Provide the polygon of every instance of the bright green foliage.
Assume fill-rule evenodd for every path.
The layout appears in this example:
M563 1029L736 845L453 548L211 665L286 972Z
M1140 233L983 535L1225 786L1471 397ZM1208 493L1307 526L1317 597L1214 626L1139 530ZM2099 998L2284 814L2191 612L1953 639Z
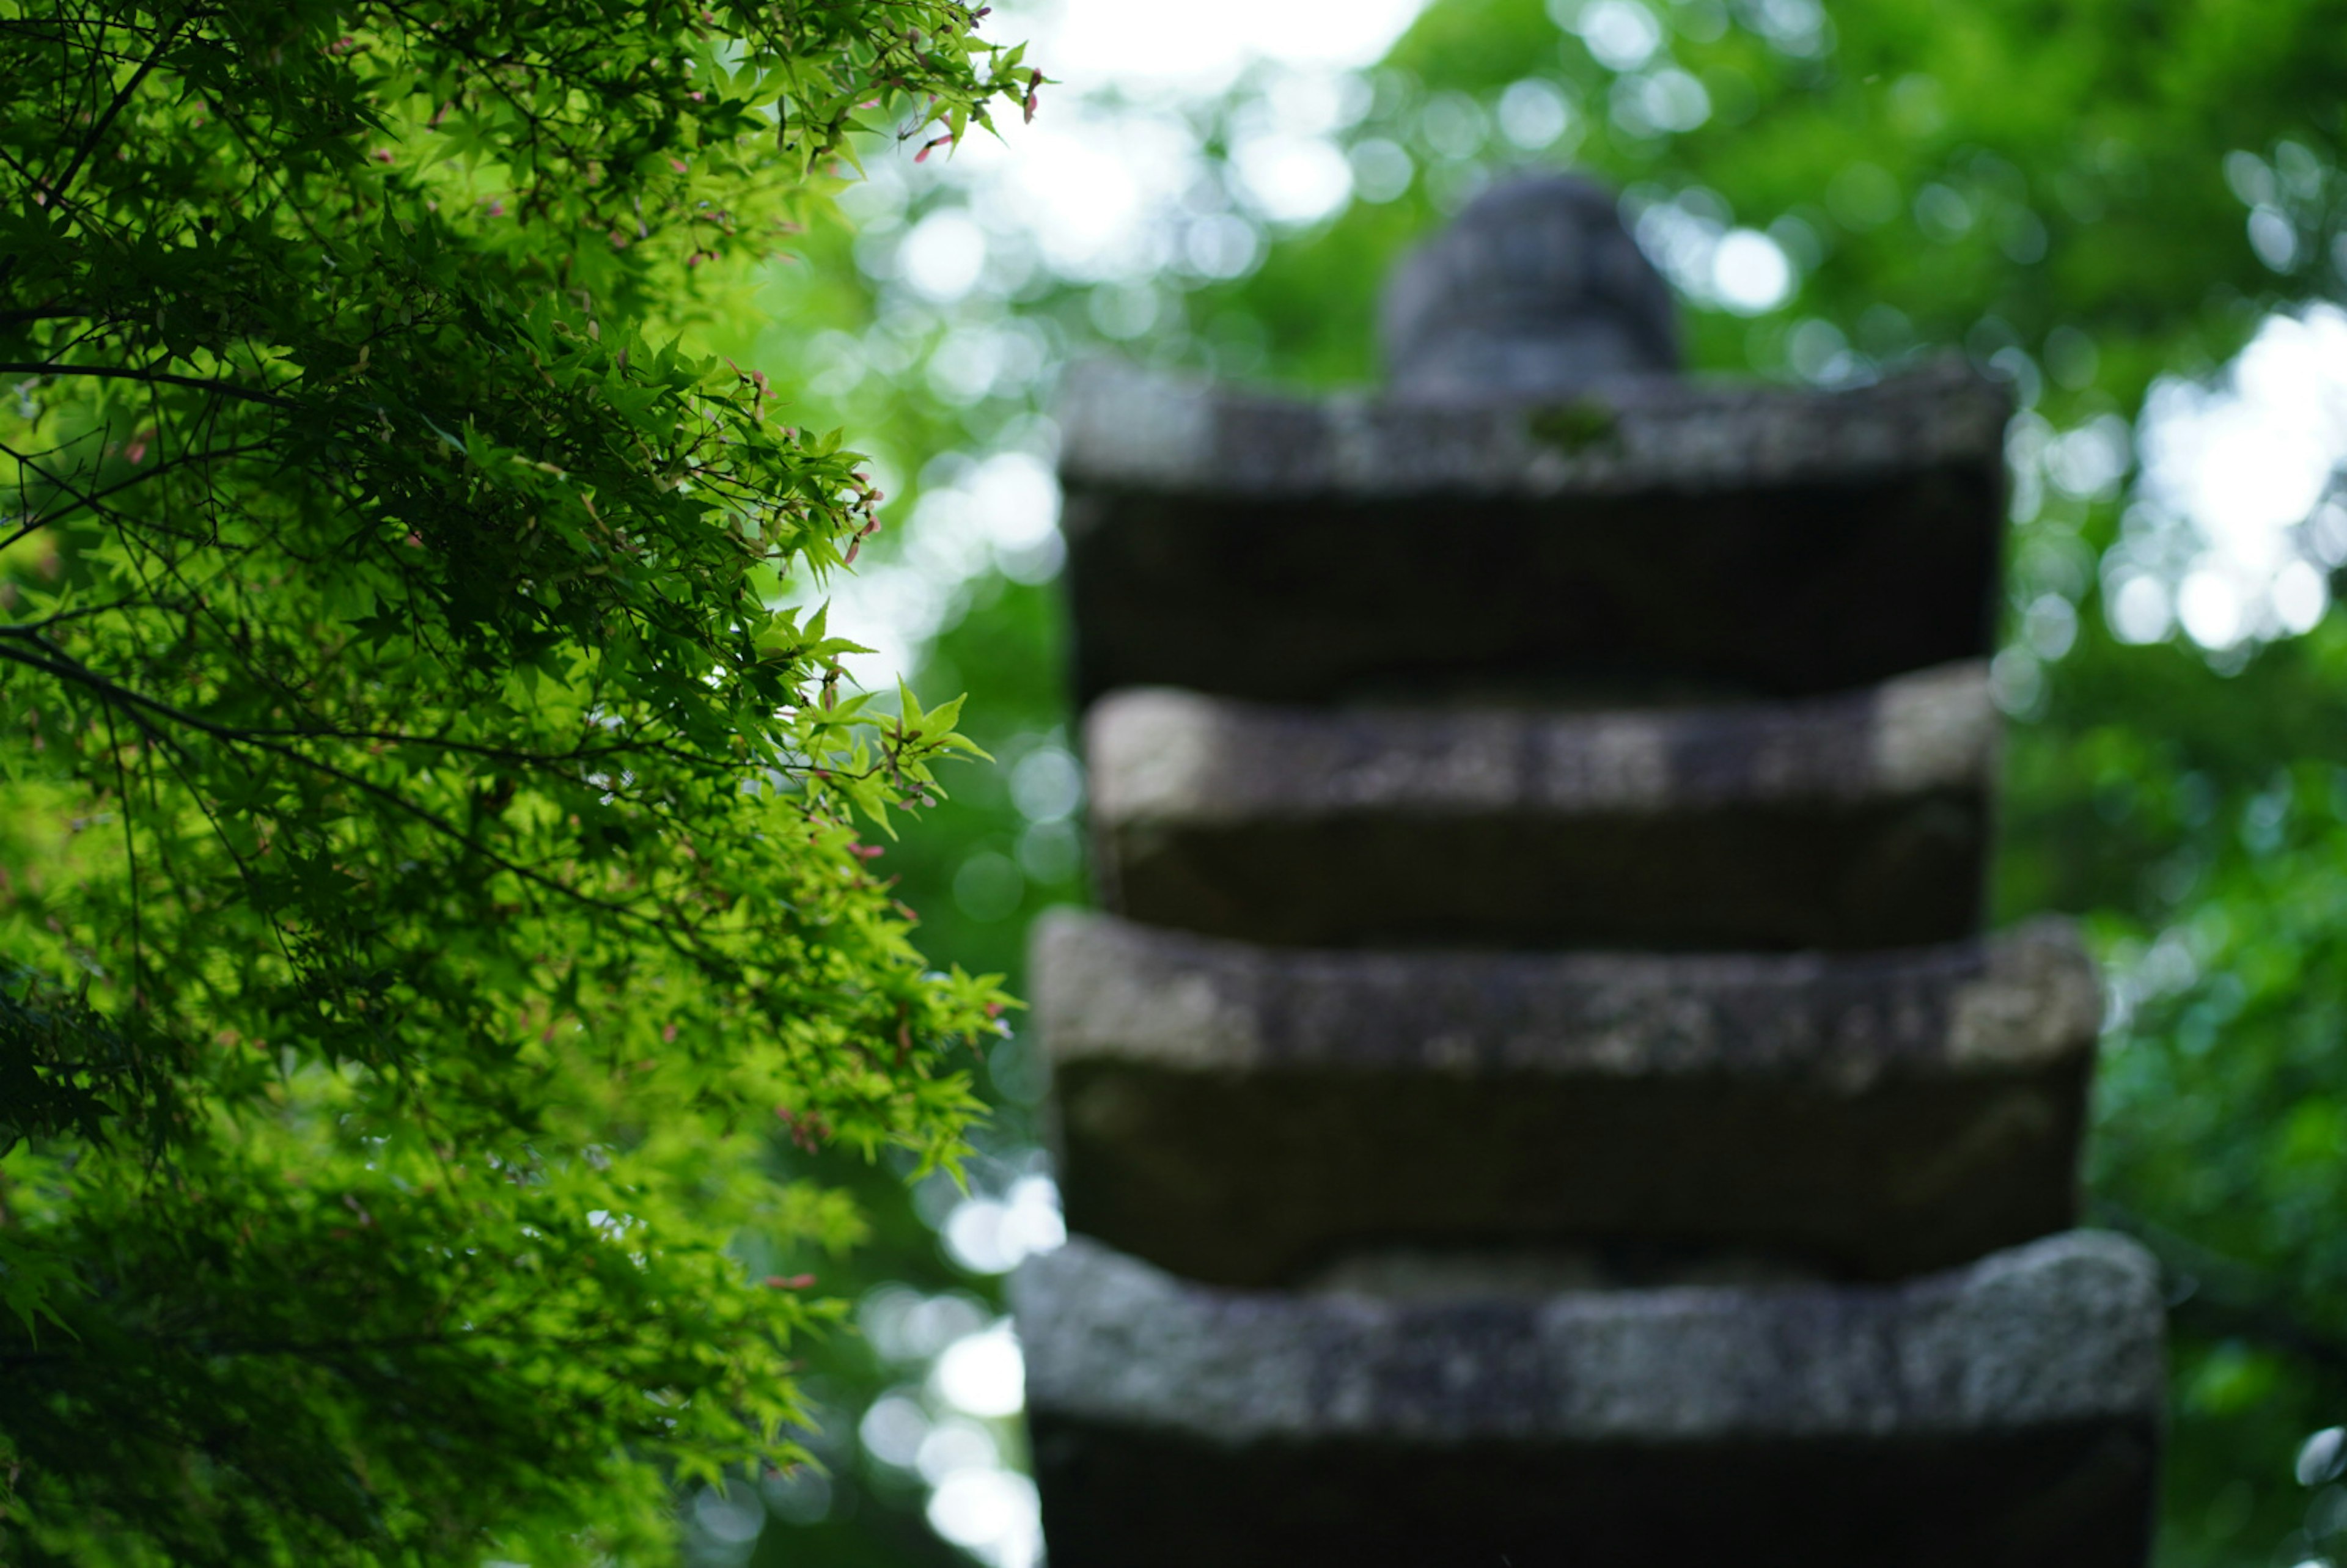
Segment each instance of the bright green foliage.
M769 1136L950 1164L975 1108L968 1071L1004 1003L991 980L927 969L859 833L938 799L932 764L965 752L956 712L844 692L822 613L776 610L854 559L878 499L839 440L784 424L761 376L687 346L792 228L818 210L856 118L936 141L1030 97L1035 79L948 0L794 0L727 5L59 4L0 8L0 1561L92 1563L567 1562L661 1553L670 1478L787 1457L775 1435L796 1409L786 1339L825 1311L795 1279L750 1279L728 1248L745 1229L837 1248L862 1225L839 1194L761 1174Z

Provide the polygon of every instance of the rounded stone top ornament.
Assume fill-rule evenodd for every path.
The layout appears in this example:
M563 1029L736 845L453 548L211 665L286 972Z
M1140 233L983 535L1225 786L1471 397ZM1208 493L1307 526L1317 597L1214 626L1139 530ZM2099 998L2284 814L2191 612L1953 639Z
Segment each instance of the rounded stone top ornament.
M1528 402L1566 395L1596 383L1624 376L1675 373L1681 365L1671 290L1623 227L1613 194L1593 180L1563 174L1507 179L1476 197L1450 226L1409 257L1386 285L1380 326L1392 395L1405 402Z

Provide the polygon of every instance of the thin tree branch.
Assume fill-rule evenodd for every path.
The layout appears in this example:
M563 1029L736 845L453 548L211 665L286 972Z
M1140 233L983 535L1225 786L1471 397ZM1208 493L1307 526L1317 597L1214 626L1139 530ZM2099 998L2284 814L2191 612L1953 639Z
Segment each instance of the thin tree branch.
M231 397L282 407L300 407L296 400L263 391L243 387L225 379L207 378L127 367L22 362L0 363L0 374L46 376L87 376L179 385L215 393Z

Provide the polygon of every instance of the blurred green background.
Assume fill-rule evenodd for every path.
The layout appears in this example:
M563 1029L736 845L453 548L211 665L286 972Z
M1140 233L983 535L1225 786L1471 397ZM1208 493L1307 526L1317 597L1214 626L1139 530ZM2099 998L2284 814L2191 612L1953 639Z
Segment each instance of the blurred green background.
M1085 897L1055 579L1052 395L1063 365L1097 352L1233 381L1318 390L1375 382L1374 295L1401 250L1509 169L1580 167L1616 183L1638 239L1680 292L1691 367L1704 373L1856 385L1922 355L1963 352L2015 389L2008 609L1994 685L2012 721L1998 918L2057 909L2083 917L2106 969L2108 1020L2088 1180L2096 1220L2143 1238L2168 1264L2174 1310L2173 1424L2159 1560L2172 1568L2347 1562L2347 1499L2321 1430L2347 1419L2347 632L2330 596L2347 537L2336 476L2347 454L2346 204L2347 5L2335 0L1451 0L1139 8L1113 0L1040 0L989 21L1053 74L1033 124L923 165L879 138L840 201L849 223L807 235L728 350L773 374L811 425L844 425L892 496L889 528L836 596L835 623L876 648L859 674L882 687L901 669L925 702L969 691L969 731L996 755L887 854L936 960L1019 975L1024 927L1040 908ZM842 1166L875 1216L875 1244L849 1258L760 1259L859 1300L858 1330L810 1352L828 1477L802 1474L689 1504L693 1554L712 1564L1031 1563L1038 1550L1016 1419L1016 1356L999 1320L1000 1272L1057 1233L1039 1121L1042 1074L1023 1034L997 1048L985 1088L999 1109L968 1191Z

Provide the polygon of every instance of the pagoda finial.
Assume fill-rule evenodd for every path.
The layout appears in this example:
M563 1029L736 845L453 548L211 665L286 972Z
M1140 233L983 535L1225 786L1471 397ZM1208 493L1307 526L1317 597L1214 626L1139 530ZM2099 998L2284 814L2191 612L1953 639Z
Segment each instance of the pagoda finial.
M1478 195L1451 225L1409 257L1387 284L1381 314L1383 343L1393 395L1405 401L1486 403L1548 399L1621 376L1674 373L1680 362L1671 292L1621 222L1614 195L1594 181L1566 174L1511 179Z

